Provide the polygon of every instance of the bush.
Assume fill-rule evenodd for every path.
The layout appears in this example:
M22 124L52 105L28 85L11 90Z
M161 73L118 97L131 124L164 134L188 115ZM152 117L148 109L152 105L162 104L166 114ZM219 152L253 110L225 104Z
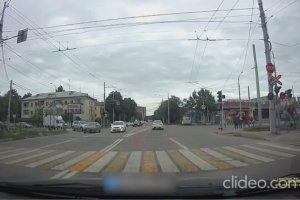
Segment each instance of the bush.
M30 138L42 136L47 136L54 135L63 134L67 132L65 129L51 130L51 131L45 128L25 128L21 129L19 128L9 132L4 132L0 134L1 138L11 138L14 140L16 140Z
M266 131L270 131L270 126L252 126L254 127L250 127L244 128L244 131L255 132Z

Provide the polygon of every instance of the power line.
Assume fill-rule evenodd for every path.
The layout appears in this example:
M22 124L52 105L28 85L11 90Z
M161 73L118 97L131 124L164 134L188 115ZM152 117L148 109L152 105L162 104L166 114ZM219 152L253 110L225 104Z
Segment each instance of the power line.
M267 21L267 22L273 17L287 8L293 4L297 2L299 2L299 0L295 0L289 3L285 6L278 10L270 16L268 20Z
M125 20L128 19L145 18L149 17L166 16L178 15L191 14L203 13L216 12L216 10L203 10L199 11L194 11L176 12L168 13L152 14L146 15L132 16L126 17L112 18L97 20L87 21L83 22L79 22L64 24L51 26L39 27L39 29L46 29L62 27L78 25L95 23L111 21ZM239 8L238 9L234 9L232 10L237 11L248 10L252 8ZM221 10L217 10L217 12L224 12L228 10L229 9L225 9ZM15 7L11 6L12 8L16 9Z

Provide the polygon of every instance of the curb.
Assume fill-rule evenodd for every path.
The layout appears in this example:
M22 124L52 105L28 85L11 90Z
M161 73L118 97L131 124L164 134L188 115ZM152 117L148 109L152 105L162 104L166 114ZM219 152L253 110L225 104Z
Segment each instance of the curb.
M247 134L239 132L222 132L224 133L220 132L221 133L216 132L217 134L230 135L228 136L243 137L252 139L263 140L270 140L267 138L256 135Z

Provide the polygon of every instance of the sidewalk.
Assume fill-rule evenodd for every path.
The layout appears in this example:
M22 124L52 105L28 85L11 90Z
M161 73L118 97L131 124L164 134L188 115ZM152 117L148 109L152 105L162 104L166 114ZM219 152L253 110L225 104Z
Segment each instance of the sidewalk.
M272 134L268 131L263 131L255 132L245 131L242 129L233 129L235 128L230 126L223 130L224 131L219 130L217 131L219 135L220 134L234 136L239 137L243 137L260 140L266 140L271 142L284 144L300 146L300 130L284 131L280 131L280 133L278 134Z

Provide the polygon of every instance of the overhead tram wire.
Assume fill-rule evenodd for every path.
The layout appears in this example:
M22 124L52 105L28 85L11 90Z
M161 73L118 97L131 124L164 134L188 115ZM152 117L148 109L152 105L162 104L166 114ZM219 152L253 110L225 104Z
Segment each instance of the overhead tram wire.
M270 16L268 20L267 21L268 24L269 20L279 13L281 12L293 4L297 2L298 4L299 0L295 0L293 1L292 1L285 6L278 10Z
M196 46L195 48L193 60L192 65L191 74L190 72L189 82L191 82L192 74L194 70L196 59L197 52L199 43L199 40L196 41ZM224 0L222 0L220 4L219 4L217 8L210 18L210 19L207 23L199 37L200 39L201 37L206 30L210 22L215 15L217 11L218 11L222 4L223 4ZM198 39L198 36L197 37ZM206 49L206 46L205 47Z
M18 15L38 33L34 33L37 34L40 38L41 36L41 39L45 41L56 49L58 49L55 44L48 39L43 37L43 36L40 31L39 31L32 25L28 22L26 20L30 21L32 23L36 26L39 27L38 25L34 23L34 22L24 15L19 11L17 9L13 8L14 12ZM78 66L80 71L81 70L87 73L91 76L95 78L92 73L86 70L80 69L82 68L81 65L74 61L75 60L69 57L71 56L68 56L65 52L61 51L62 54L74 63L77 68ZM43 31L45 34L49 34L47 32ZM96 79L98 80L97 77ZM63 82L65 82L64 80Z
M40 92L34 91L36 90L30 89L28 88L23 85L19 84L14 81L13 80L13 85L14 85L24 90L33 92L38 94Z
M80 22L64 24L51 26L39 27L39 29L48 29L62 27L78 25L86 24L103 22L112 21L124 20L128 19L145 18L149 17L166 16L178 15L191 14L204 13L215 12L217 11L215 10L203 10L199 11L194 11L176 12L168 13L152 14L135 16L123 17L116 18L112 18L97 20L88 21L84 22ZM233 9L236 11L248 10L252 8L239 8L237 9ZM228 10L229 9L221 9L223 10L219 10L216 12L224 12ZM13 6L9 6L12 8L16 10L18 10Z

